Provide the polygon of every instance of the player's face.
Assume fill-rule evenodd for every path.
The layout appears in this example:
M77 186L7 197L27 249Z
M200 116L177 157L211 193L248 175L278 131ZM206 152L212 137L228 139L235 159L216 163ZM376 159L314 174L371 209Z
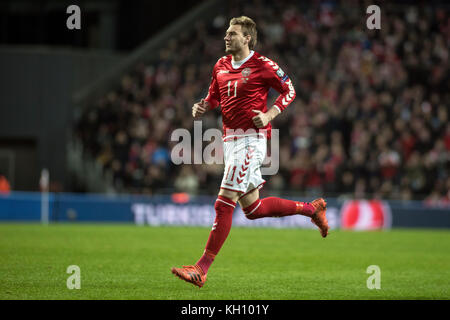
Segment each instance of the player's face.
M225 51L226 53L230 53L232 54L240 51L248 44L250 36L244 36L244 35L241 29L241 25L231 25L226 32L224 39L225 41Z

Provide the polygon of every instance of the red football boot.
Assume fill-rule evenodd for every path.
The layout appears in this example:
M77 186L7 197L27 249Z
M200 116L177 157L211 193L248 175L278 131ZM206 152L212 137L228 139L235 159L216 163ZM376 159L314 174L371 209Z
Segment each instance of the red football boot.
M181 268L174 268L174 266L171 270L173 274L177 276L181 279L197 286L200 288L203 286L206 281L206 275L205 275L200 267L196 265L191 265L189 266L184 266Z
M322 197L311 202L311 204L315 209L315 211L311 219L312 222L317 226L318 226L321 234L324 238L328 235L329 225L328 227L328 222L326 216L326 202Z

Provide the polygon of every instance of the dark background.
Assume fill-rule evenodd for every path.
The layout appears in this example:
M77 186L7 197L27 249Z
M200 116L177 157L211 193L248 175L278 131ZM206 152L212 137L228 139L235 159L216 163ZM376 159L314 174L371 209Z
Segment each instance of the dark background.
M175 21L185 13L203 1L195 0L176 1L114 0L86 0L82 1L64 0L0 0L0 174L5 175L9 181L13 190L32 191L39 190L39 176L43 168L50 168L51 191L70 191L71 179L68 173L67 164L67 148L74 115L73 95L104 75L119 64L123 58L153 36ZM66 25L67 19L72 13L65 12L70 5L79 5L81 13L81 30L69 30Z
M40 44L66 46L85 48L99 48L112 50L127 51L134 49L141 43L172 22L197 4L204 2L200 0L164 1L132 0L133 1L116 0L56 1L46 0L2 0L0 4L0 44L30 44L35 45ZM74 31L66 29L66 21L69 16L66 12L66 8L72 4L77 4L81 9L81 30ZM109 32L108 37L101 36L101 32ZM98 39L111 39L107 44ZM106 27L102 30L102 24Z

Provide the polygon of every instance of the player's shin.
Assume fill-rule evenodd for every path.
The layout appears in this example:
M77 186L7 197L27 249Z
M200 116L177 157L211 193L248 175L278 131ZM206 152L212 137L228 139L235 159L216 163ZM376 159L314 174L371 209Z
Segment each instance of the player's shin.
M267 217L280 217L294 215L298 214L310 217L314 214L314 207L309 203L289 200L273 197L267 197L269 198L259 199L249 206L243 209L245 214L248 219L257 219Z
M203 271L205 275L220 250L228 235L230 231L232 223L232 215L235 208L235 202L227 198L219 195L215 203L215 207L216 217L206 245L205 250L201 258L196 263Z

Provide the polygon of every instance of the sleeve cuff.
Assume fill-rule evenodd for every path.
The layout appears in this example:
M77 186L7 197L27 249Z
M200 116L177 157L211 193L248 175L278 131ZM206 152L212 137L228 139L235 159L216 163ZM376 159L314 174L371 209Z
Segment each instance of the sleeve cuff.
M217 100L213 99L206 99L204 100L208 102L210 106L210 110L215 109L219 104L219 102Z
M275 107L279 112L280 113L283 111L281 110L280 109L277 105L273 105L273 107Z

